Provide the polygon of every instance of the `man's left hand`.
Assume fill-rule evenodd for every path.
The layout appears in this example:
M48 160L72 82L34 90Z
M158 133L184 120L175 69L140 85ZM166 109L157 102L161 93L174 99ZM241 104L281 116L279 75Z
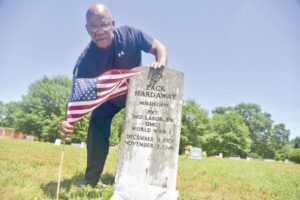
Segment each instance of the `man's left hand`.
M160 68L164 68L165 66L165 65L159 62L154 62L151 64L151 68L157 69Z

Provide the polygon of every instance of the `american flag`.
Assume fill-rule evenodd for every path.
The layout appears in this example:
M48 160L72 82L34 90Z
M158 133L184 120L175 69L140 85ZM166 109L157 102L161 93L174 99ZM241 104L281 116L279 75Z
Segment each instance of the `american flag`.
M106 101L118 96L122 95L127 93L128 86L127 80L131 77L141 73L142 72L131 70L118 70L114 69L104 73L100 76L95 78L75 78L73 82L73 86L67 107L67 113L66 118L68 123L72 125L94 109Z

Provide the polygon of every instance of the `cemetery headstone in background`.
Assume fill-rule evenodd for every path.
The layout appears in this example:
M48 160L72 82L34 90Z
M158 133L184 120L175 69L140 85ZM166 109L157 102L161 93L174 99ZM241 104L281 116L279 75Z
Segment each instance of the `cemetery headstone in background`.
M195 159L197 160L202 159L202 150L201 148L193 147L192 147L190 151L189 158L191 159Z

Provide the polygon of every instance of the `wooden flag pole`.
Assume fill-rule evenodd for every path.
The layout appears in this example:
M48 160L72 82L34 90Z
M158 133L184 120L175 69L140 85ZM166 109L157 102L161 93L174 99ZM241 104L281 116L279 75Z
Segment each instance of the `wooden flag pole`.
M61 183L62 168L64 155L65 141L63 138L63 143L61 155L60 164L58 178L57 188L56 199L57 200L59 199L60 181Z

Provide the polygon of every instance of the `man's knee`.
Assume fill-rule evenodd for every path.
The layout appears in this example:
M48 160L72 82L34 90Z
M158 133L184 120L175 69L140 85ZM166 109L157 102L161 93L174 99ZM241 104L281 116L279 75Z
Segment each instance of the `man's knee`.
M120 108L116 107L115 105L110 102L106 102L104 103L98 107L92 112L91 119L94 120L98 120L107 121L111 120L114 116L114 115L120 111Z

